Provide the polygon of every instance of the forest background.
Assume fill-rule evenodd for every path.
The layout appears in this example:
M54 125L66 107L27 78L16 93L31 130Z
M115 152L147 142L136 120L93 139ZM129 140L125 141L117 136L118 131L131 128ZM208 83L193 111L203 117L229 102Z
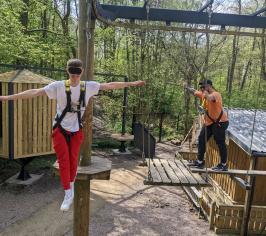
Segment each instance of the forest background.
M140 119L152 126L154 135L158 136L159 114L164 113L163 135L165 139L183 136L188 131L197 112L198 101L184 91L184 82L197 88L200 80L208 78L212 79L216 89L222 93L225 107L234 108L257 109L266 109L265 94L266 83L265 52L266 38L218 35L201 33L190 33L129 29L108 27L97 21L95 32L95 56L94 71L100 73L109 73L127 75L130 81L137 80L145 80L147 84L146 88L136 89L130 89L129 93L127 114L128 118L127 129L130 131L133 112L145 114ZM77 57L78 13L78 0L0 0L0 64L26 65L41 68L65 68L66 62L69 58ZM108 128L117 131L121 129L122 98L123 92L117 91L100 96L102 112ZM261 8L266 6L266 0L215 0L212 8L213 12L222 12L238 14L250 14ZM199 0L149 0L150 7L191 10L198 10L206 1ZM100 3L134 6L144 6L144 0L105 0ZM38 72L55 79L66 79L65 74L41 70ZM96 76L95 80L102 82L118 80L114 77L104 77ZM265 29L249 29L246 31L265 33ZM0 73L8 70L4 66L0 66ZM207 26L184 25L191 28ZM239 31L243 29L230 27L230 30ZM140 24L152 24L149 22L143 22Z

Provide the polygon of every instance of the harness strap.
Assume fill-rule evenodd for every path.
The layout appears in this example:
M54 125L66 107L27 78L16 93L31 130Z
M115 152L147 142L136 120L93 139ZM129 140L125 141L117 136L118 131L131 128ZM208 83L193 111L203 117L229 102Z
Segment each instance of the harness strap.
M56 123L54 124L53 129L54 129L60 125L67 112L71 112L71 97L70 82L69 80L65 80L65 88L67 103L66 107L65 107L60 116L58 116L58 113L55 119Z
M86 90L85 81L81 81L80 86L80 92L79 103L77 107L77 114L78 118L79 128L82 128L81 113L80 109L81 107L85 107L85 94Z
M214 123L218 124L219 123L221 119L223 114L223 110L221 110L219 117L218 116L217 120L215 120L211 117L210 116L208 113L208 111L206 111L206 114L210 120Z
M59 123L58 127L65 138L67 143L69 144L72 136L73 136L77 133L75 132L70 132L66 131Z
M69 80L65 80L65 88L67 103L66 107L65 107L60 116L57 115L55 119L56 123L54 124L53 129L57 128L55 127L59 127L62 125L60 125L65 116L67 112L73 112L71 105L71 97L70 82ZM86 86L85 81L81 81L80 84L80 93L79 102L77 106L77 114L78 118L79 128L82 128L81 113L80 109L81 107L85 107L85 100Z

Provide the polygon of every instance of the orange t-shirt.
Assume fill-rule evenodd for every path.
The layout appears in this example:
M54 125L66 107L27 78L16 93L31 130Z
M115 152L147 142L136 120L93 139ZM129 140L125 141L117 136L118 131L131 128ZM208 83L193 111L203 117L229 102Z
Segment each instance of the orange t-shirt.
M213 120L217 120L219 118L222 108L223 110L222 102L222 98L220 93L216 91L215 91L210 94L211 95L215 97L215 101L210 101L206 99L206 104L207 102L205 109L207 109L209 115ZM210 125L214 122L205 114L204 118L206 126ZM224 122L228 121L228 118L226 112L223 112L223 114L219 122ZM204 98L204 94L200 91L197 91L193 94L197 97L201 98L202 101Z

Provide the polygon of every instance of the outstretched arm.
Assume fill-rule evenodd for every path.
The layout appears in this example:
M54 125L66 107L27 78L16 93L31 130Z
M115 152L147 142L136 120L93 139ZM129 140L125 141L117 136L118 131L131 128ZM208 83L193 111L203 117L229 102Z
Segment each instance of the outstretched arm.
M186 86L185 85L185 89L190 93L193 95L195 95L196 90L193 88Z
M145 82L143 81L136 81L132 82L118 82L102 83L100 85L100 90L109 90L122 89L126 87L140 87L145 85Z
M20 93L15 94L6 96L0 96L0 101L14 100L21 99L33 98L34 97L46 95L46 93L44 89L45 88L42 88L38 89L32 89L24 91Z

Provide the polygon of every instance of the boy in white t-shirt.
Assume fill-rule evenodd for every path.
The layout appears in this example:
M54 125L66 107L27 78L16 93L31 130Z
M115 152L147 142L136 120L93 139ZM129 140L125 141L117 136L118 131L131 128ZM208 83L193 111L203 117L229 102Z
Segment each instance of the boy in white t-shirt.
M60 209L64 211L68 210L73 201L74 195L74 183L77 171L78 160L78 156L83 137L82 124L81 119L90 98L95 95L98 94L99 90L111 90L134 86L144 86L145 82L141 81L129 82L124 82L98 83L94 81L79 81L84 71L82 61L78 59L70 59L67 63L67 72L69 76L69 80L63 81L56 81L42 88L36 89L31 89L20 93L7 96L0 96L0 101L14 100L21 99L31 98L39 96L47 96L51 99L57 99L57 114L53 126L53 130L52 137L54 149L56 153L59 165L60 175L62 185L65 191L65 197Z

